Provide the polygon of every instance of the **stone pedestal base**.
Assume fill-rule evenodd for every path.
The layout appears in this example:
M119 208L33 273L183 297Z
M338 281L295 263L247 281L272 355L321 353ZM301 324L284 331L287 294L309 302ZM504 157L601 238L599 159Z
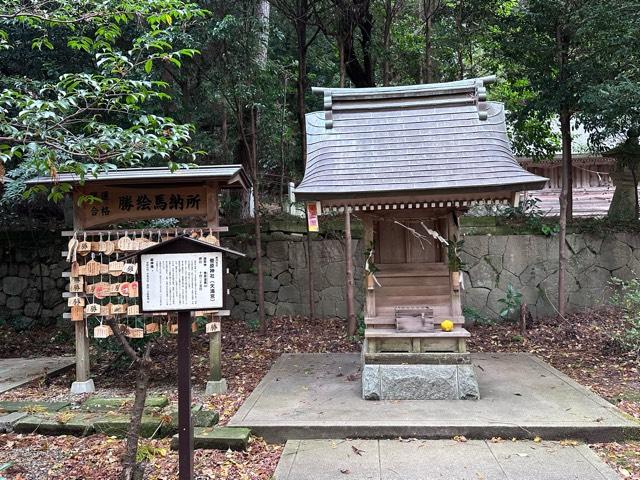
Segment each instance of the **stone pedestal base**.
M475 373L471 364L458 365L438 364L399 365L394 364L364 364L362 375L362 396L366 400L479 400L479 389Z
M86 381L73 381L71 388L71 393L76 395L95 392L95 386L93 380L94 379L90 379Z
M227 393L227 383L225 378L218 381L208 381L206 385L205 393L208 395L223 394Z

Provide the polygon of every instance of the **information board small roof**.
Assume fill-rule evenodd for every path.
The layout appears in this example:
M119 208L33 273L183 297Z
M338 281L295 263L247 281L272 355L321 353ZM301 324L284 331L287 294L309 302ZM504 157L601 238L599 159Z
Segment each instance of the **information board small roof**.
M212 244L201 240L192 238L186 235L180 235L162 242L134 252L123 259L150 253L195 253L205 251L209 251L220 252L241 257L246 257L243 253L217 245Z
M67 183L78 184L83 181L88 184L111 184L142 183L147 184L176 183L193 183L207 181L225 182L227 188L240 188L247 189L251 187L251 182L242 166L238 164L228 165L211 165L180 169L173 172L167 167L128 168L124 168L92 175L86 175L82 180L78 175L71 173L61 173L55 176L41 176L31 179L25 182L29 185L60 183Z

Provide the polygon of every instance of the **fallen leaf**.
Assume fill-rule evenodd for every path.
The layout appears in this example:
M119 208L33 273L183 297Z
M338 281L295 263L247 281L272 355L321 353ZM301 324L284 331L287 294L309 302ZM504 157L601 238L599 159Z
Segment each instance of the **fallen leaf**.
M357 447L352 445L351 449L352 447L353 452L360 456L362 456L362 452L363 453L366 451L357 448Z
M533 442L537 443L541 443L542 439L541 437L537 436L533 439Z
M461 435L457 435L453 437L453 440L457 442L467 442L467 438L465 436Z

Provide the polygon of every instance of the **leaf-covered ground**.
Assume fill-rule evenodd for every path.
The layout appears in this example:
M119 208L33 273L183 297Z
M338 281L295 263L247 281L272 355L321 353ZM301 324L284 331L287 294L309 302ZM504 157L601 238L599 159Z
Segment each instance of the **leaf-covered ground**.
M614 311L600 311L571 316L566 322L552 319L534 324L523 340L517 327L511 324L481 325L473 327L472 351L508 351L533 353L617 405L629 415L640 418L640 376L637 356L619 352L609 336L621 328ZM202 389L206 381L208 341L206 334L198 334L193 341L194 399L221 412L221 424L229 419L279 356L287 352L335 352L358 351L359 344L345 338L343 322L333 319L312 322L304 318L281 317L273 320L268 337L251 331L241 322L227 321L223 322L223 373L229 383L229 394L213 397L204 396ZM83 438L6 434L0 436L0 462L15 462L5 477L20 479L99 479L114 478L119 467L119 458L124 442L99 435ZM247 452L197 451L196 456L196 472L204 479L269 479L273 473L283 445L270 445L254 437ZM20 335L7 331L0 331L0 356L58 354L72 351L71 339L53 331L39 331ZM102 395L131 395L134 376L126 361L118 359L117 349L93 349L94 378ZM175 336L161 338L154 350L155 362L151 392L166 394L175 399L176 369ZM625 478L640 480L640 442L598 444L591 446ZM68 386L72 379L72 372L52 379L45 379L0 395L0 399L69 399ZM168 440L154 440L144 444L148 459L148 479L176 479L177 455L168 448Z

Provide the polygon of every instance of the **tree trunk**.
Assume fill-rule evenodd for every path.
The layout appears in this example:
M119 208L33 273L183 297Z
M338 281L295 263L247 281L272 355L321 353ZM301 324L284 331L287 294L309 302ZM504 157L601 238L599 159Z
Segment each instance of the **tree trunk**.
M339 87L344 88L346 84L346 74L345 57L345 53L344 42L340 39L338 39L339 59Z
M306 166L307 150L305 107L305 96L307 77L307 66L306 27L306 21L296 20L296 31L298 47L298 73L296 85L297 95L297 117L300 135L301 154L303 171Z
M383 50L382 73L383 86L389 86L390 82L390 58L391 28L394 15L393 10L392 0L385 0L385 16L383 28Z
M425 28L425 32L424 73L426 83L433 83L433 69L432 46L431 36L432 34L432 20L430 14L426 21Z
M566 284L565 280L567 261L566 232L567 228L568 206L568 192L571 187L568 171L571 167L571 137L570 126L571 116L568 109L564 108L560 113L560 123L562 142L562 186L560 196L560 202L559 259L558 282L558 310L560 315L564 316L566 312Z
M126 338L119 329L115 319L112 316L107 322L126 354L134 363L138 369L137 374L134 401L132 409L129 428L127 434L125 451L122 458L123 469L120 476L121 480L143 480L144 474L144 466L136 461L138 446L140 435L140 428L145 405L149 381L151 361L150 355L153 343L147 343L143 355L139 356L131 346Z
M253 175L252 181L253 183L254 219L256 250L256 263L258 307L260 330L262 334L266 334L268 330L264 309L264 279L262 259L261 232L260 205L257 150L256 125L257 121L255 109L251 109L251 137L252 141L251 150L253 165L252 171Z
M464 61L463 57L464 51L464 31L462 23L463 6L463 2L464 1L460 0L459 4L456 9L455 21L457 36L458 36L457 43L457 49L456 53L458 69L458 79L460 80L464 79L465 70L464 67Z
M350 211L348 206L345 206L345 222L344 226L345 232L345 254L346 276L346 304L347 326L347 336L354 336L356 332L357 328L356 320L354 310L354 285L352 259L352 247L351 228Z

